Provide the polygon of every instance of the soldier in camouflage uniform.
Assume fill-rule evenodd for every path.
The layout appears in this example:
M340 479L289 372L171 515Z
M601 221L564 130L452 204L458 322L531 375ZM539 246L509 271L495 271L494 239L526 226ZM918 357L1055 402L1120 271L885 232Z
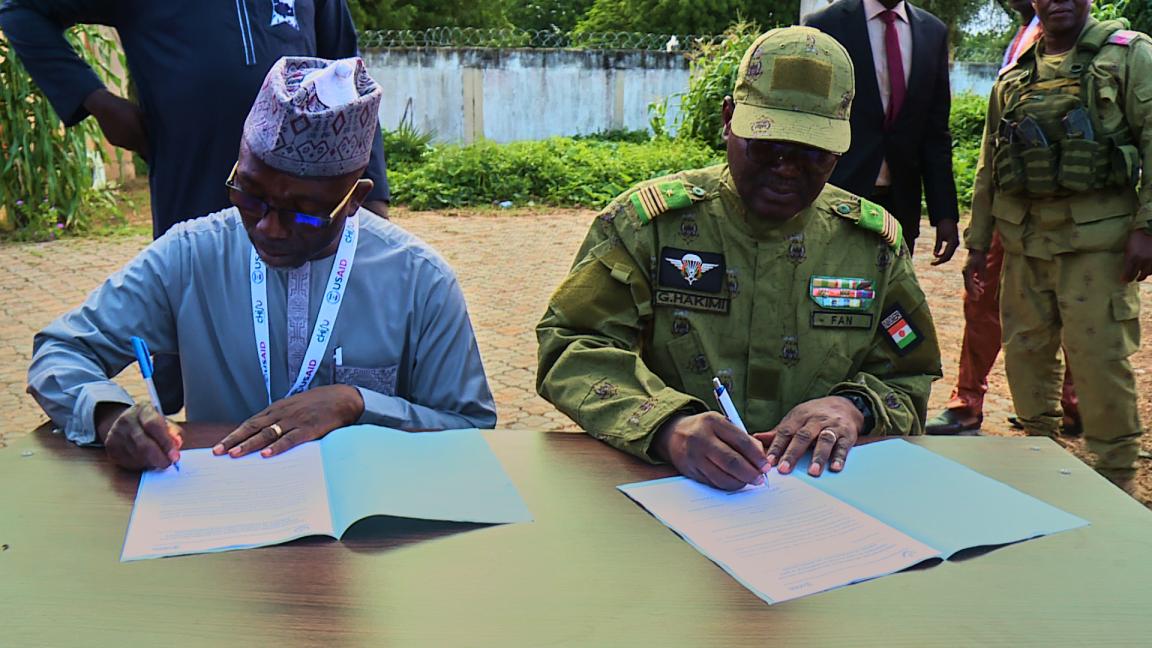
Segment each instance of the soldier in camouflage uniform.
M1152 150L1152 41L1120 21L1098 22L1089 15L1090 0L1033 0L1045 36L1001 74L992 92L974 192L972 218L965 238L969 253L965 269L966 288L979 292L994 227L1000 234L1005 253L1000 293L1006 372L1019 419L1029 434L1056 437L1060 424L1061 342L1078 386L1084 438L1097 457L1096 470L1131 492L1141 430L1137 414L1135 383L1129 356L1139 348L1139 285L1152 271L1152 184L1146 180L1137 192L1141 166Z
M808 27L790 27L761 35L743 57L734 94L723 105L728 164L684 172L643 183L612 202L595 220L569 276L556 291L537 330L539 341L538 391L592 435L648 461L668 461L692 479L730 490L758 482L771 465L786 474L811 449L810 474L840 470L859 436L921 434L931 382L940 376L940 358L933 323L896 220L880 207L826 184L839 155L850 146L849 111L854 92L851 60L836 40ZM712 378L724 383L752 436L718 413Z

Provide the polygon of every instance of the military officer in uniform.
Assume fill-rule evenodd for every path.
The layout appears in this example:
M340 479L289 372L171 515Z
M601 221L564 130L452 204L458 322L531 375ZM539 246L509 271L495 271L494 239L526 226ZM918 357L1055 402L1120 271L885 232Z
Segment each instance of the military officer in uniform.
M1139 282L1152 273L1152 184L1146 178L1137 191L1141 168L1152 150L1152 43L1146 35L1127 30L1123 21L1098 22L1089 15L1090 0L1032 0L1043 29L1043 37L1000 76L992 91L974 192L972 218L965 237L969 254L964 273L968 291L980 291L993 229L999 232L1005 252L1000 290L1002 329L1007 377L1018 416L1028 434L1056 437L1060 426L1061 342L1076 380L1086 445L1097 457L1096 470L1131 493L1140 434L1134 377L1129 358L1139 347Z
M826 184L838 158L850 144L849 113L854 92L853 69L847 53L834 39L810 27L774 29L756 39L742 60L734 93L722 104L728 163L644 182L613 201L595 220L568 276L555 292L539 326L538 392L594 436L648 461L669 461L685 476L728 490L759 482L772 465L785 474L810 454L809 474L842 470L850 449L862 435L920 435L931 383L940 376L940 358L933 323L896 220L879 206ZM713 388L714 377L727 389L750 435L720 414Z

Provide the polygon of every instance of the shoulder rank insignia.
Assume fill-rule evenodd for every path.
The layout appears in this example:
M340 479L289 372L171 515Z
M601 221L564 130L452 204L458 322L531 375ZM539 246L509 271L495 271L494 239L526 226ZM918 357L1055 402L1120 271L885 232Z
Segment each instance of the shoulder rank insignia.
M860 212L857 224L864 229L872 231L880 235L887 244L895 250L899 250L902 240L902 227L896 219L879 205L861 197L860 202Z
M666 212L687 207L692 204L694 194L698 199L701 192L690 192L683 182L676 180L669 180L645 184L631 194L630 200L642 224L646 224L656 217Z
M1122 29L1114 32L1110 35L1106 42L1108 44L1117 45L1126 47L1137 40L1142 34L1137 31Z

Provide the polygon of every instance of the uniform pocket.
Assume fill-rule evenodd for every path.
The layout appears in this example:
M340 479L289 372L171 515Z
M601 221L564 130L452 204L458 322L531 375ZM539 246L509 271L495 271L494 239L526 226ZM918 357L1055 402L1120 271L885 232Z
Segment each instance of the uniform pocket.
M1138 318L1140 311L1140 304L1138 283L1132 283L1113 294L1111 301L1111 308L1114 319L1118 321L1124 321Z
M398 365L382 368L366 368L343 365L335 367L335 383L360 387L389 396L395 396L398 370Z
M1116 354L1111 357L1122 358L1127 358L1136 352L1140 346L1140 328L1139 323L1140 305L1139 284L1133 282L1112 294L1111 301L1111 308L1112 316L1120 330L1113 342L1116 346Z
M705 353L698 337L697 331L693 329L688 333L671 339L666 346L667 352L674 363L681 381L680 390L710 402L703 396L712 392L712 378L714 374L710 361Z
M838 384L852 379L856 372L853 368L851 359L847 356L839 346L833 343L828 345L827 350L821 362L817 365L819 368L814 374L802 393L799 397L801 402L829 395L831 388Z

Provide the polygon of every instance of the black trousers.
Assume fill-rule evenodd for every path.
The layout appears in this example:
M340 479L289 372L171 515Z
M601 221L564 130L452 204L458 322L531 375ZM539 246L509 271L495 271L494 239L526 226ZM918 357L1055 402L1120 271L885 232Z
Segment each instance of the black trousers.
M180 411L184 404L184 398L181 363L179 355L173 354L156 354L153 358L153 366L154 370L153 379L164 415L173 415Z

